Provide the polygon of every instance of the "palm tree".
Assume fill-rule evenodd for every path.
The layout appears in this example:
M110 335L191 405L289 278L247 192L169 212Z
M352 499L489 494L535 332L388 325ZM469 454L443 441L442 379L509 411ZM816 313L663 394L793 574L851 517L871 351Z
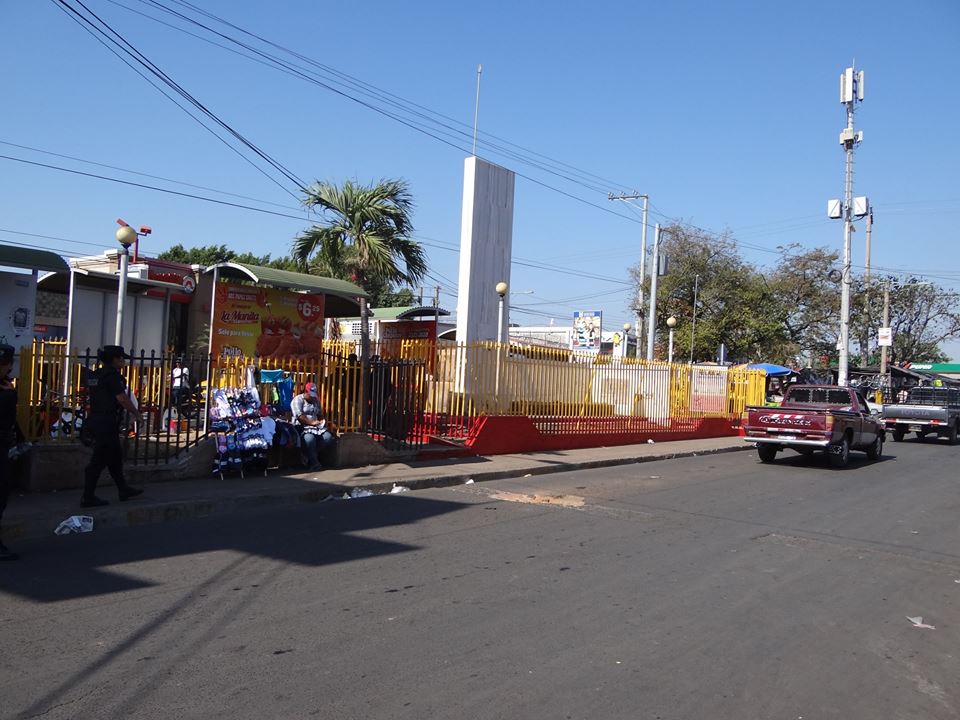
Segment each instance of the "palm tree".
M309 188L303 201L305 205L320 212L322 219L295 239L292 250L293 257L304 267L318 268L342 278L349 278L365 289L367 284L376 280L414 284L423 278L427 269L426 260L422 247L411 238L413 201L406 181L384 179L367 187L347 179L341 187L325 182L318 182ZM369 361L369 309L365 298L360 298L362 363L366 366Z

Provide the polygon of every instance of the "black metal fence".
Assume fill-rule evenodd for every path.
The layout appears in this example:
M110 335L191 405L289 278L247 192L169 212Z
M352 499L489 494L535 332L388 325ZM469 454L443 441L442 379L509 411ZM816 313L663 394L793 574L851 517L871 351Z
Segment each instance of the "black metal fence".
M290 397L302 392L307 382L316 382L326 414L340 433L363 430L391 449L416 448L422 441L422 423L425 400L425 362L373 357L361 392L362 366L356 357L327 349L310 357L270 359L254 365L251 359L237 358L218 360L205 353L140 353L126 362L122 371L131 397L138 409L136 414L122 412L118 417L118 431L124 435L128 460L137 465L164 465L207 437L210 398L215 389L256 387L269 414L288 419ZM66 353L62 343L47 343L22 352L20 374L20 424L30 439L41 444L88 442L89 427L84 427L90 412L90 380L101 368L96 352Z

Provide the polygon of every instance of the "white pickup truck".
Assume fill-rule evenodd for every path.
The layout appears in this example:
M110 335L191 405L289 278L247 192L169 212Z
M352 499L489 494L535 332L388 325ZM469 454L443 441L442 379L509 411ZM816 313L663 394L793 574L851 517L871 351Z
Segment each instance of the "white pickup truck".
M951 444L957 444L960 433L960 388L934 387L915 387L910 390L905 403L899 404L884 405L883 414L886 430L892 434L894 441L902 441L907 433L915 433L920 440L928 434L948 439Z

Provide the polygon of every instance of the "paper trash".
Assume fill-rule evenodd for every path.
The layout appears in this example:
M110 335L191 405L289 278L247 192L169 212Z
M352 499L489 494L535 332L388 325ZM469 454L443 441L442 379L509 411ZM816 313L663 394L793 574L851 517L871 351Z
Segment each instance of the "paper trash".
M934 626L923 622L923 617L921 616L913 617L907 616L907 619L912 623L914 628L929 629L935 629Z
M410 487L402 486L394 484L392 488L389 492L389 494L397 494L411 491L410 490Z
M75 515L68 518L60 523L54 531L56 535L63 535L73 533L84 533L93 531L94 519L90 516L77 516Z

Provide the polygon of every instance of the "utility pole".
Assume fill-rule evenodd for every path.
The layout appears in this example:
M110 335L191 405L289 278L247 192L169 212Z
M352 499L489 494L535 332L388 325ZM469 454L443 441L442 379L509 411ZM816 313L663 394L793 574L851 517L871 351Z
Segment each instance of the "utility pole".
M883 328L889 327L890 282L888 279L884 284ZM886 376L887 372L888 348L886 345L881 345L881 361L880 372L881 376Z
M854 149L862 140L862 132L854 131L854 117L856 104L863 100L864 82L864 73L855 71L855 67L849 67L840 76L840 101L846 107L847 125L840 133L839 140L845 151L845 188L842 215L844 222L844 248L843 259L838 384L845 387L848 383L849 375L849 346L851 278L851 249L854 217L853 176ZM867 214L865 210L859 214Z
M636 331L639 346L639 340L643 335L643 308L644 304L643 285L645 278L645 263L647 252L647 227L649 196L645 194L634 193L629 195L622 192L616 196L612 193L608 194L608 199L612 201L622 201L643 199L642 216L641 249L639 270L640 280L637 300Z
M863 326L863 334L860 340L861 350L861 362L863 367L867 367L869 360L869 344L872 319L870 299L871 291L871 241L873 218L873 209L871 208L867 216L866 221L865 264L864 289L865 299L865 322Z
M695 281L692 324L690 346L690 356L689 363L692 367L694 355L694 345L696 324L697 312L698 288L699 284L699 273L695 277Z
M659 249L661 237L661 228L659 224L655 224L655 232L651 272L651 283L649 313L650 315L647 327L647 341L646 360L654 360L654 350L656 327L656 299L659 264Z

